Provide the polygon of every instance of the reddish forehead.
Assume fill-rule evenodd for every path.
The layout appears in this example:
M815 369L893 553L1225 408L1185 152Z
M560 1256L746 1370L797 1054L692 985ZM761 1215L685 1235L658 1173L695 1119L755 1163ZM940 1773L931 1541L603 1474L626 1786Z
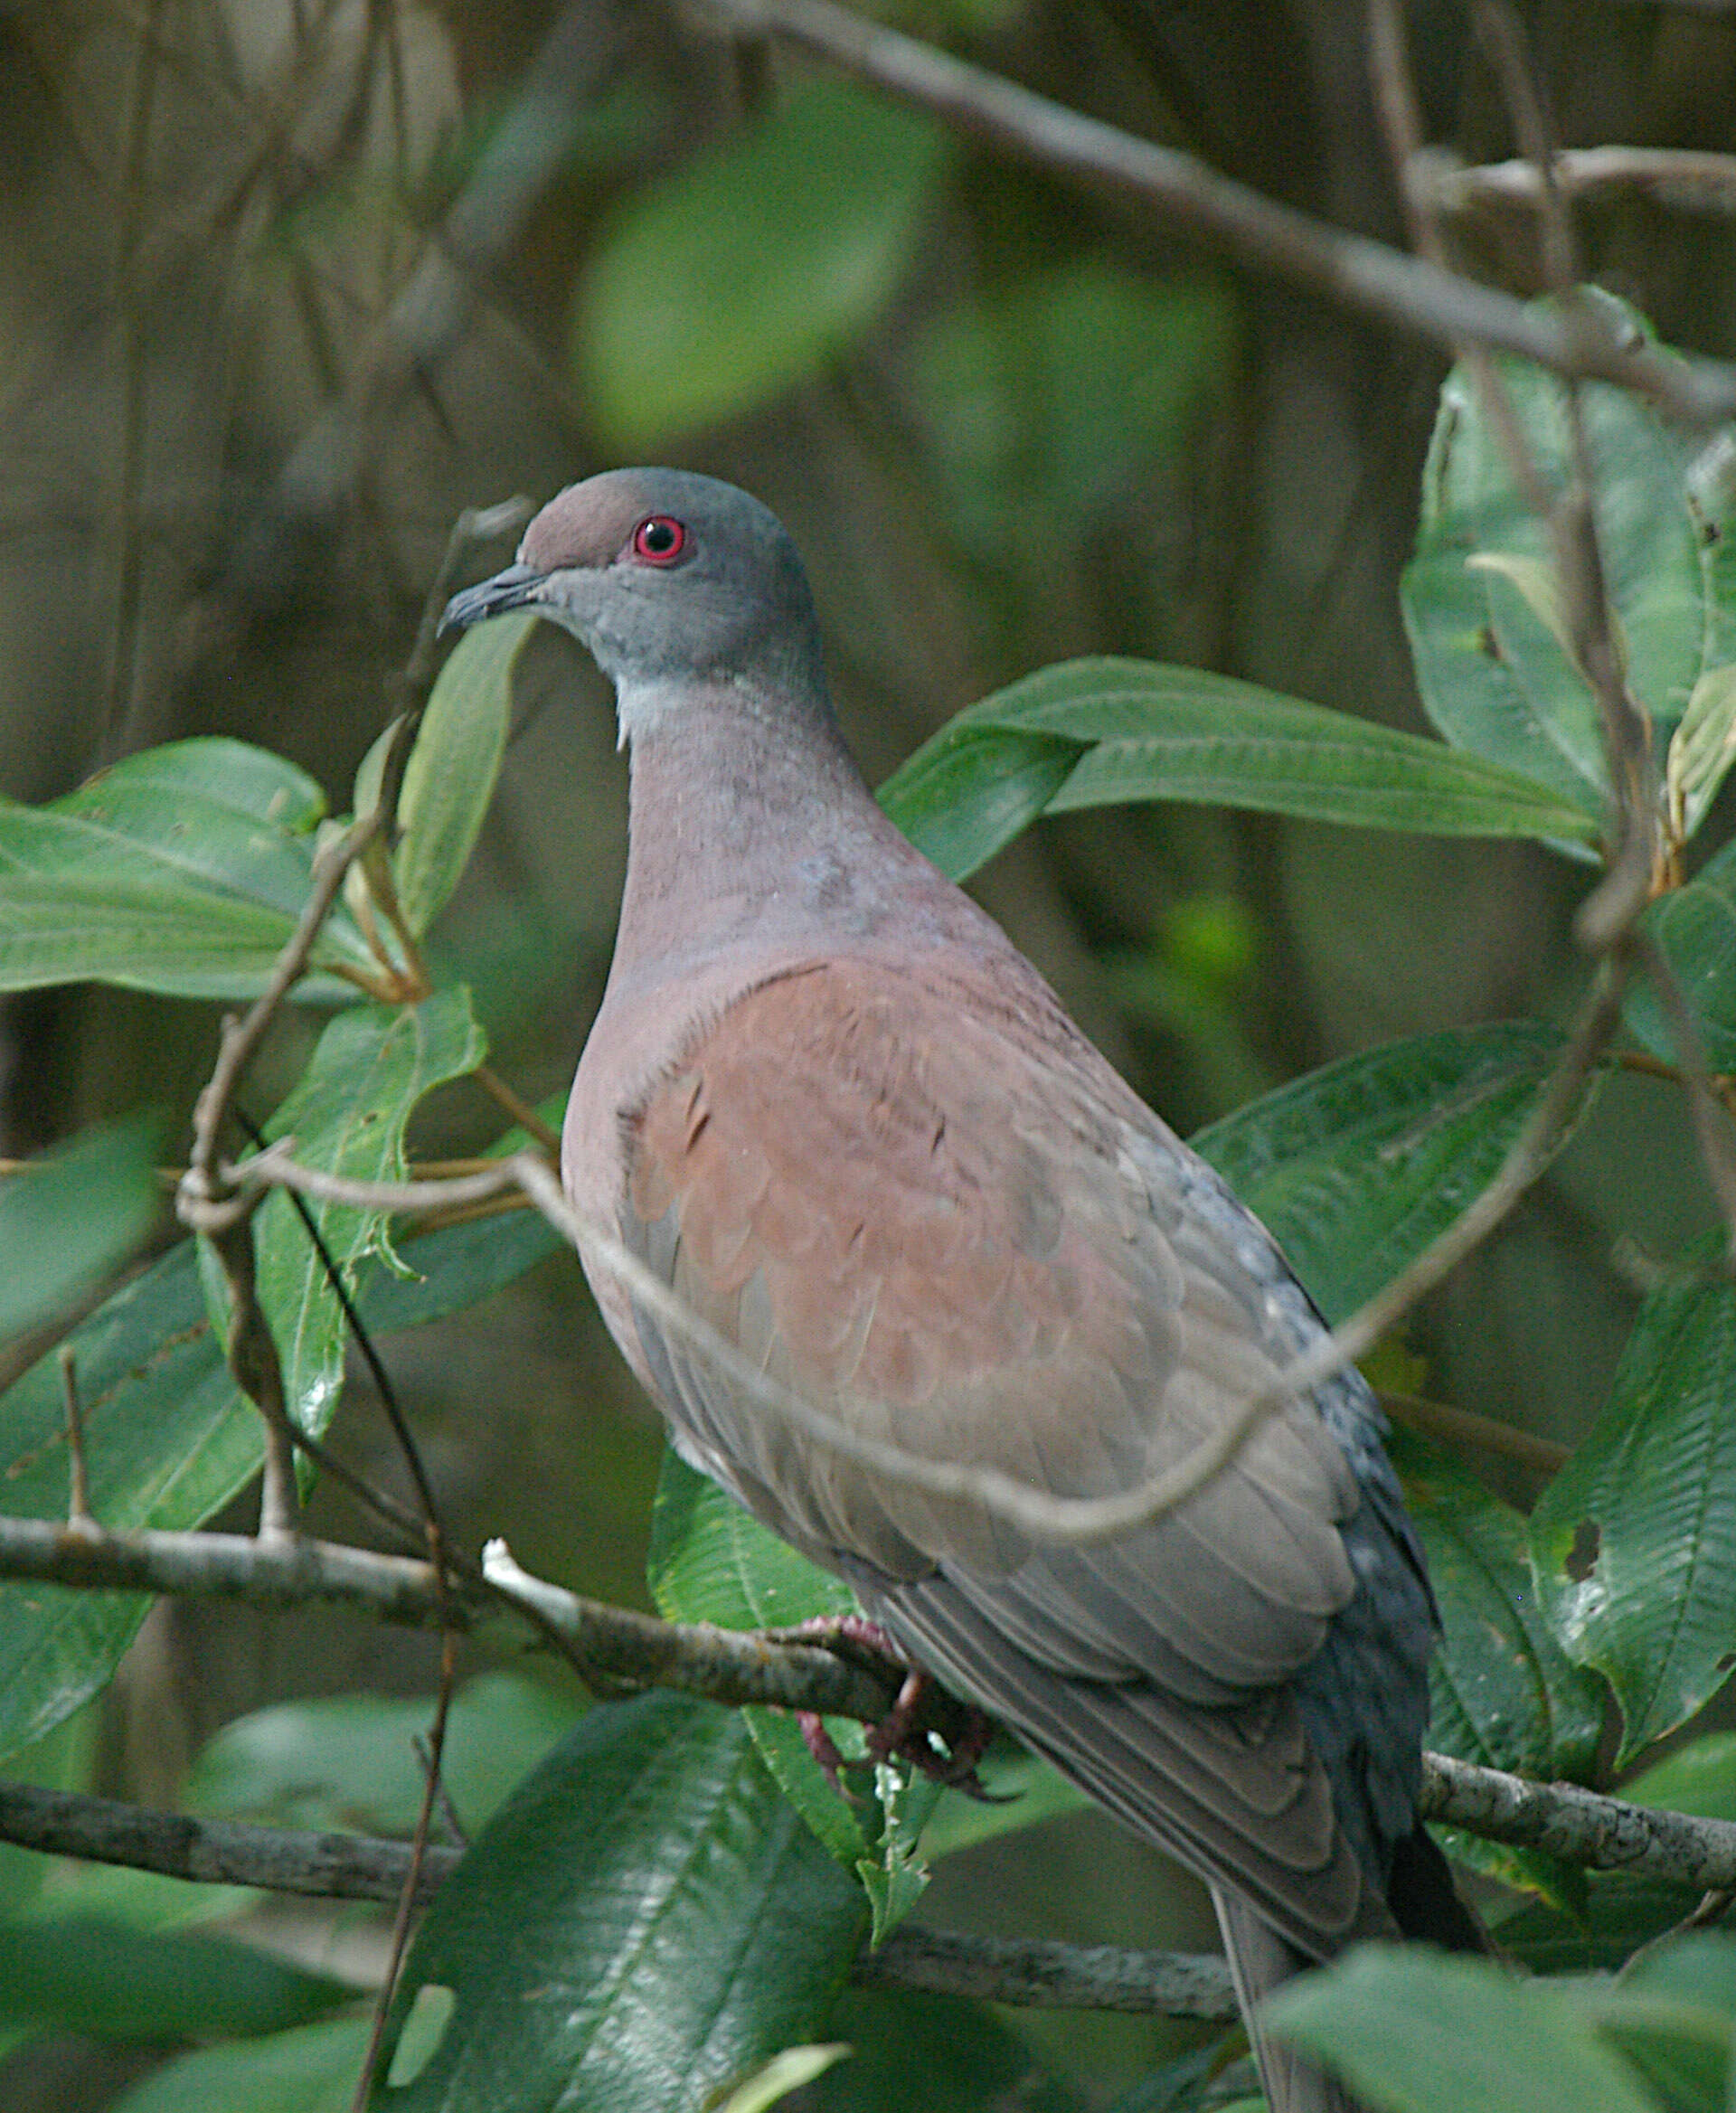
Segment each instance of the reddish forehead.
M531 523L520 547L521 559L542 573L571 567L607 565L617 556L639 521L656 508L647 481L616 473L570 486L545 505Z

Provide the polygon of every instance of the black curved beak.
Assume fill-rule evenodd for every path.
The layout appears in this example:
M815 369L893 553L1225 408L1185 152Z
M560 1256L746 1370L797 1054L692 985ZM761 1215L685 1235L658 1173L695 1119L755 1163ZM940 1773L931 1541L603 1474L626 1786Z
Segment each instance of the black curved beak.
M449 629L459 629L534 601L546 575L526 563L514 562L487 580L458 593L448 601L439 622L437 636Z

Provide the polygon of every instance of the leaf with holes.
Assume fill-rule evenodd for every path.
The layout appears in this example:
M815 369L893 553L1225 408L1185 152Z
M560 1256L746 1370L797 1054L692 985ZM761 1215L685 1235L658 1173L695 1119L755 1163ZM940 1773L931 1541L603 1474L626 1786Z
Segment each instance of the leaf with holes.
M261 1451L258 1414L233 1387L211 1327L192 1242L184 1242L124 1288L70 1336L83 1410L92 1511L107 1527L185 1530L205 1522L257 1473ZM413 1097L475 1048L467 1007L447 999L421 1022L373 1009L354 1014L354 1031L333 1046L299 1107L297 1136L312 1154L350 1167L392 1165ZM142 1596L0 1585L0 1756L39 1738L107 1683L149 1605ZM559 1244L528 1217L512 1221L497 1243L479 1242L476 1226L461 1226L406 1243L423 1280L408 1285L373 1271L361 1281L357 1304L371 1325L416 1325L473 1304ZM50 1354L0 1396L0 1486L9 1515L63 1518L69 1494L61 1372ZM342 1347L326 1289L314 1288L309 1246L297 1221L280 1222L269 1255L273 1308L287 1320L286 1368L306 1414L323 1420L335 1404ZM349 1212L335 1228L340 1252L360 1267L367 1244L361 1213ZM331 1092L338 1071L349 1076L359 1098L349 1113ZM276 1197L264 1211L288 1212L287 1198ZM269 1259L261 1233L261 1281Z
M468 990L456 986L410 1007L369 1006L339 1015L328 1025L303 1077L268 1126L268 1137L291 1139L297 1163L360 1182L405 1179L404 1128L416 1106L433 1088L472 1072L486 1056L486 1040L471 1012ZM269 1198L255 1221L259 1293L283 1363L286 1401L296 1422L317 1436L335 1413L343 1373L346 1324L326 1266L289 1195L278 1192ZM310 1203L309 1212L329 1258L353 1293L361 1259L372 1252L401 1268L386 1241L388 1212Z
M1408 1508L1422 1539L1443 1630L1430 1664L1429 1745L1458 1758L1546 1780L1590 1781L1602 1727L1606 1693L1600 1679L1570 1661L1536 1608L1523 1514L1488 1492L1442 1448L1401 1429L1389 1439L1389 1451L1403 1482ZM1560 1905L1578 1902L1578 1873L1544 1853L1507 1848L1455 1833L1449 1847L1457 1859L1507 1883L1539 1891Z
M1624 1714L1621 1767L1695 1712L1724 1684L1736 1633L1736 1427L1729 1410L1736 1390L1736 1288L1718 1275L1671 1283L1646 1298L1621 1360L1609 1402L1565 1468L1544 1493L1530 1522L1531 1556L1540 1604L1570 1657L1607 1675ZM1704 1242L1693 1259L1714 1271L1718 1250Z
M294 930L310 891L315 832L325 813L324 795L311 778L284 759L236 740L206 739L175 743L127 758L45 807L0 801L0 991L91 979L177 996L247 1000L259 995ZM356 989L342 974L377 978L379 967L350 914L340 906L326 922L296 997L326 1002L352 1000Z
M595 2113L699 2113L785 2047L816 2040L862 1939L866 1916L861 1890L822 1848L772 1782L739 1714L667 1693L594 1710L492 1820L436 1898L407 1962L392 2019L400 2028L425 1986L452 1990L451 2013L424 2066L379 2099L400 2113L542 2113L557 2103Z
M1047 667L958 713L881 788L881 804L915 844L956 880L967 876L1039 815L1143 800L1180 800L1231 806L1354 825L1440 834L1595 840L1597 827L1583 808L1512 770L1410 734L1204 671L1119 659L1084 659Z

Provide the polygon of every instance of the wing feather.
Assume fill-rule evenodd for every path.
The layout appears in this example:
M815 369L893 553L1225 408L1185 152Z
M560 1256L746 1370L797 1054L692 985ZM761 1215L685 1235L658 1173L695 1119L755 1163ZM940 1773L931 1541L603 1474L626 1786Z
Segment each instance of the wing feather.
M684 1297L765 1368L851 1428L929 1459L975 1460L1067 1497L1121 1491L1183 1457L1293 1352L1301 1301L1268 1239L1052 1008L1027 1019L881 963L844 960L764 985L731 1005L628 1118L624 1230ZM771 1416L635 1310L643 1360L686 1451L783 1536L847 1576L928 1665L1011 1723L1115 1811L1248 1897L1311 1954L1369 1914L1358 1860L1334 1818L1332 1787L1286 1684L1310 1665L1357 1591L1343 1529L1363 1511L1359 1450L1307 1401L1272 1417L1224 1475L1177 1512L1100 1545L1040 1544L976 1505L939 1500L849 1462ZM1398 1670L1421 1695L1421 1660Z

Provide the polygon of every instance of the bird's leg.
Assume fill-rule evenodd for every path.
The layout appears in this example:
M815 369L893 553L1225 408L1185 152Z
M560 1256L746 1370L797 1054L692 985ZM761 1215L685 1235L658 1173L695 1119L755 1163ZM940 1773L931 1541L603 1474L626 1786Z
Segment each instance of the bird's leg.
M995 1731L995 1721L973 1705L960 1703L910 1660L885 1629L861 1614L812 1618L777 1634L780 1640L822 1642L872 1672L899 1675L900 1683L892 1706L884 1718L866 1730L868 1756L876 1762L901 1758L929 1778L981 1801L1001 1801L982 1784L976 1768ZM797 1719L808 1750L840 1796L852 1798L839 1773L847 1765L817 1714L797 1711Z

